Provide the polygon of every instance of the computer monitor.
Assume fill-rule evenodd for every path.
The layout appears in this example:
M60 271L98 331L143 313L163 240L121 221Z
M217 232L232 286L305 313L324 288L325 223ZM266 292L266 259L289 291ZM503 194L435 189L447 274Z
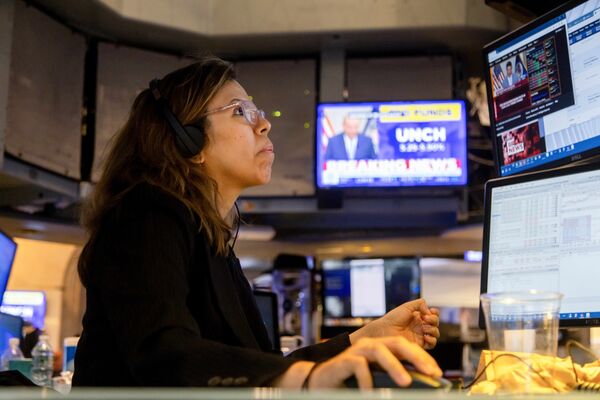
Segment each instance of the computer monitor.
M8 348L10 338L17 338L21 339L22 337L23 322L22 318L8 314L0 312L0 355Z
M326 259L321 261L322 277L322 295L323 313L322 336L328 336L339 331L350 330L361 326L373 319L381 316L404 302L419 298L420 294L420 270L418 258L384 258L358 259Z
M278 307L277 296L274 292L259 290L254 290L253 293L260 313L267 330L270 339L273 346L273 350L280 351L281 348L279 330Z
M6 289L11 270L16 252L17 245L14 240L6 234L0 230L0 299L1 299Z
M45 327L46 305L46 296L44 291L20 291L7 290L4 293L0 307L0 311L9 314L19 316L25 321L32 323L32 325L39 329L43 329Z
M324 190L332 189L414 187L441 186L459 186L467 184L466 115L464 102L452 100L434 101L374 102L350 103L321 103L317 107L315 172L317 187Z
M492 180L486 183L481 292L486 293L535 289L543 291L559 292L564 295L560 310L560 326L600 326L600 292L597 285L600 280L600 170L600 163L582 166L568 167ZM480 326L484 322L480 316Z
M515 31L484 47L483 51L492 134L494 138L495 155L498 176L506 176L534 170L545 169L579 160L600 153L600 82L600 59L597 55L600 44L600 0L577 1L569 2Z

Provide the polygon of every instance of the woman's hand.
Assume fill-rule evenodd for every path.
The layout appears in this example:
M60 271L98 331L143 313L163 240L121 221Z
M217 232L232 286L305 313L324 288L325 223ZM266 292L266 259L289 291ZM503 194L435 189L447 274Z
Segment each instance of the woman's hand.
M369 363L376 363L389 374L396 383L401 386L408 386L411 382L411 378L399 360L405 360L413 364L417 370L430 376L439 377L443 374L433 358L419 346L400 336L393 337L369 338L360 339L350 347L338 355L317 366L309 377L308 389L318 389L342 387L346 379L355 375L360 389L369 389L373 387L372 378L369 369Z
M423 298L405 303L397 307L380 318L364 326L350 335L350 339L351 343L356 343L362 338L368 337L401 336L414 343L426 349L431 349L435 346L440 335L439 328L439 310L433 308L429 308Z

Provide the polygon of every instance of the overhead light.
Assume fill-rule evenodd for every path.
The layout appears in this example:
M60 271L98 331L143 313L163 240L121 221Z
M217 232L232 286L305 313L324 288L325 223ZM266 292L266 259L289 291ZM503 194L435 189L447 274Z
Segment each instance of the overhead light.
M369 266L376 266L383 265L384 263L384 259L379 258L377 259L354 259L349 262L350 266L364 266L362 267Z
M317 248L315 252L317 254L321 254L319 255L326 254L342 254L344 251L343 247L328 247L324 248Z
M274 228L270 226L262 225L241 225L239 231L238 236L238 240L261 241L268 241L272 240L275 236L276 232Z
M464 252L464 260L470 262L481 262L482 260L482 251L469 250Z

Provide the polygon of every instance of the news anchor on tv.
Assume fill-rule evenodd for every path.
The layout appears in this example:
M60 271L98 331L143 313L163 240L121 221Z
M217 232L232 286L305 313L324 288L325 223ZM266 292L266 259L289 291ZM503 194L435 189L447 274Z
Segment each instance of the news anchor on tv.
M350 116L345 116L343 123L343 132L334 136L329 140L325 156L325 160L345 160L376 159L377 157L372 140L367 136L359 134L359 120Z

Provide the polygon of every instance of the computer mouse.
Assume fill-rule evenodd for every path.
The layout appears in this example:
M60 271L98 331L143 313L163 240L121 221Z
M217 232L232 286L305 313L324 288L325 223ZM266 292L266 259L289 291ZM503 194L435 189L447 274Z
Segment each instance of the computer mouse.
M411 364L403 364L412 379L412 383L408 386L404 387L400 386L394 381L390 375L377 364L370 364L369 366L373 381L373 388L380 388L407 389L440 389L448 392L452 388L452 383L446 379L442 378L434 378L417 371ZM344 381L346 387L351 388L358 388L358 383L355 376L352 376Z

